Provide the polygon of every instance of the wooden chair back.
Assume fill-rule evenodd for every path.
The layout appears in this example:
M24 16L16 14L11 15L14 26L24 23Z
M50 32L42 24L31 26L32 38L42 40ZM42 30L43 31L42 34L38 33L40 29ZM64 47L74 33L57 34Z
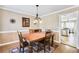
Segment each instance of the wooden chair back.
M29 29L29 32L32 33L38 32L42 32L42 29Z
M45 33L45 37L46 39L50 39L51 35L52 37L52 32L50 31L51 32L47 31Z
M23 40L22 33L17 31L18 32L19 42L20 40L20 45L23 46Z

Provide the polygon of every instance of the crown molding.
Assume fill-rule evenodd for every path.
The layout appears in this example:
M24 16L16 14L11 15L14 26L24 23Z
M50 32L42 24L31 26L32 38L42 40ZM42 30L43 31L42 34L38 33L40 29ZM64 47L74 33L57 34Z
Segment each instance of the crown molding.
M36 16L32 14L27 12L21 11L16 10L4 7L1 7L0 5L0 9L12 12L22 14L32 16Z
M67 8L57 11L51 13L41 16L42 17L48 16L54 14L58 13L71 9L79 7L79 6L74 6Z
M36 16L32 14L27 12L15 10L13 9L2 7L0 7L0 9L1 9L13 12L26 15L34 16L34 17ZM44 17L49 15L54 14L65 11L70 9L79 7L78 5L76 6L74 6L67 8L57 11L50 13L49 13L45 15L40 16L40 17Z

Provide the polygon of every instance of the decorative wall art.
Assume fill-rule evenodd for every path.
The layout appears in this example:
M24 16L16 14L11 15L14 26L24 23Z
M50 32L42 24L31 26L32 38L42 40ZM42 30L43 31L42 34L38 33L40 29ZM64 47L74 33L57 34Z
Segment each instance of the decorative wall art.
M22 17L22 27L30 27L30 18Z

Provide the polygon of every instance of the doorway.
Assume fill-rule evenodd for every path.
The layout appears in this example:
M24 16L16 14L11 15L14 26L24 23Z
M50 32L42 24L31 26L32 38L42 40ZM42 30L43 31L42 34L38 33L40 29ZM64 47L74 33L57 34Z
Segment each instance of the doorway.
M60 38L61 43L75 47L76 47L76 42L77 38L76 40L77 32L77 18L78 20L77 14L79 13L76 12L72 12L74 13L64 14L66 15L61 15L60 20L60 34L61 40Z

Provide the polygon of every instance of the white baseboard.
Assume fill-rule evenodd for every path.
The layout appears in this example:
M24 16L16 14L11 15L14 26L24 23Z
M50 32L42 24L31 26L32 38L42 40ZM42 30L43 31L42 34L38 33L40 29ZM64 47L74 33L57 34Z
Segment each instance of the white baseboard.
M76 48L79 49L79 47Z
M54 42L59 43L61 43L59 41L55 40L54 41Z
M17 40L15 41L9 42L0 44L0 46L4 46L10 44L12 44L20 41Z

